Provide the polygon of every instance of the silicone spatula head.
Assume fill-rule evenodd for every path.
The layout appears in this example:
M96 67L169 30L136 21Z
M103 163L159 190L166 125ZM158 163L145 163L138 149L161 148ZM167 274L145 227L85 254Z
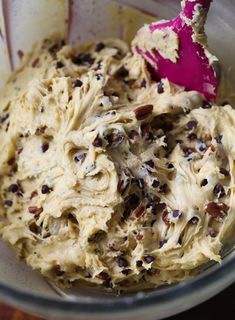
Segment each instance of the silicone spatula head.
M179 15L174 19L170 21L162 21L145 26L139 30L136 37L133 42L137 51L147 62L151 64L155 76L159 79L166 78L171 82L184 87L187 90L194 90L200 92L208 100L213 102L216 98L218 85L215 71L213 67L210 54L206 49L206 37L204 31L204 26L206 19L207 13L210 7L212 0L185 0L181 2L182 9Z

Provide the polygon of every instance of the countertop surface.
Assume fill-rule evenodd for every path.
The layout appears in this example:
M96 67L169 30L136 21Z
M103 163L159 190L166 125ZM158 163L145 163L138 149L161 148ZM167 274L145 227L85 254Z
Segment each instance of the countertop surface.
M228 288L218 295L206 302L190 310L176 316L166 319L169 320L222 320L229 320L235 319L235 284ZM20 311L10 307L0 302L0 320L48 320L46 319L40 319L40 318L28 315Z

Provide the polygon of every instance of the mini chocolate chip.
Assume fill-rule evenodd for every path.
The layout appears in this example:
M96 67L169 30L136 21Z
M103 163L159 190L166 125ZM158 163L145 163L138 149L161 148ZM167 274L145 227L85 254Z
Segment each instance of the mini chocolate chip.
M167 167L169 168L167 169L173 169L174 167L175 166L171 163L169 163Z
M143 261L139 260L136 261L136 265L138 268L142 267L143 263Z
M0 116L0 123L4 123L9 117L9 114L7 113Z
M161 248L165 245L163 244L166 244L168 240L164 239L165 240L160 240L159 244L159 248Z
M126 275L130 274L131 270L132 269L126 269L121 271L122 273L122 274Z
M158 188L160 184L160 182L156 179L155 178L152 182L152 187L154 188Z
M44 143L41 145L41 149L44 154L49 148L49 144L48 143Z
M110 277L107 273L102 271L102 272L97 275L96 274L96 278L100 279L101 280L106 280L110 279Z
M99 52L105 48L105 44L101 42L99 43L97 43L95 48L95 52Z
M100 74L97 74L95 75L97 80L99 81L100 80L103 78L103 75L99 73Z
M19 186L16 184L11 184L8 188L8 192L16 193L19 189Z
M195 216L193 217L188 221L193 224L197 224L199 222L199 218Z
M41 192L43 194L47 194L51 192L52 190L53 192L53 189L46 185L42 185Z
M192 141L192 140L196 140L197 139L197 135L194 133L190 133L187 137L188 139Z
M146 161L143 163L151 168L154 168L154 161L152 160L147 160L149 161Z
M197 121L193 120L191 122L190 120L187 124L187 129L191 130L197 128Z
M225 192L224 188L221 184L217 183L219 184L216 184L213 190L214 194L219 198L223 198L221 197L225 196Z
M4 203L5 206L8 207L12 207L13 203L13 201L11 200L5 200Z
M121 67L117 72L117 76L120 78L125 78L129 75L129 71L124 67Z
M206 144L200 141L199 144L199 151L203 152L207 150L207 148Z
M83 83L80 79L75 79L73 83L73 87L82 87Z
M128 266L128 264L127 260L121 257L119 257L119 259L118 257L116 261L117 263L120 268L124 268Z
M202 107L204 109L211 109L212 108L212 104L208 101L204 101Z
M229 170L228 172L226 169L222 168L221 167L219 172L225 176L227 177L230 176Z
M105 138L108 142L108 145L111 147L117 147L124 142L124 136L120 133L116 132L118 133L113 133L106 136Z
M208 184L208 180L207 179L203 179L201 182L200 186L203 187L207 185Z
M56 68L59 68L57 69L62 68L64 67L64 64L60 61L59 60L56 64Z
M87 153L81 152L80 153L76 153L74 156L74 158L73 158L75 162L83 162L85 160Z
M186 158L190 156L192 154L196 152L197 151L193 148L187 147L183 149L184 155Z
M140 88L146 88L146 83L147 85L146 79L143 79L141 82L140 86L142 87Z
M77 65L89 65L89 66L93 64L95 61L95 60L91 55L90 53L79 53L81 54L76 55L78 56L72 57L72 62Z
M159 82L157 86L157 90L159 94L162 94L164 91L164 87L162 82Z
M102 147L103 143L102 139L98 136L100 135L97 135L97 136L93 142L93 144L92 142L93 146L97 147L98 149L98 147Z
M152 113L153 109L153 105L143 105L145 106L141 106L135 109L134 110L135 115L137 120L142 120L149 116Z
M60 277L64 275L65 272L62 270L61 269L61 268L58 264L55 268L55 272L56 276Z
M30 196L30 200L31 200L35 197L38 196L38 192L36 190L32 192Z
M159 193L167 193L168 189L168 188L167 184L162 184L164 185L161 185L159 189Z
M222 144L223 135L218 135L220 136L215 137L215 139L218 144Z
M144 261L149 264L153 262L155 259L156 258L150 255L148 255L144 257Z
M172 214L173 218L180 218L182 216L182 212L179 210L173 210Z

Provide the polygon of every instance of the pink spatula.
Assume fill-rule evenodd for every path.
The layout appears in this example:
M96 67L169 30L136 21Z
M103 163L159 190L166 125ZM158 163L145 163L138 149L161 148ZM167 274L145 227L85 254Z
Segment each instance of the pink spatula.
M179 15L174 20L155 23L140 29L134 41L137 52L142 55L147 62L151 64L154 74L158 79L167 78L171 82L183 86L187 90L195 90L204 95L207 100L212 101L216 99L218 85L215 71L211 63L204 45L197 38L204 33L204 26L209 8L212 0L185 0L181 2L182 9ZM153 36L160 32L157 31L161 29L161 48L167 47L172 39L176 42L178 35L178 44L177 57L171 59L154 47L154 40L159 41ZM149 38L153 40L153 47L151 48L142 45L144 38Z

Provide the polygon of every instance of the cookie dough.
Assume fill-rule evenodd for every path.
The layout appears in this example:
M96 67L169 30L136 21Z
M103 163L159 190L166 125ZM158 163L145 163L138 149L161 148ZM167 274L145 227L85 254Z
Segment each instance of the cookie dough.
M164 80L157 82L151 79L151 75L141 57L131 51L123 41L111 39L76 48L64 45L62 41L48 40L37 46L18 71L14 73L1 93L0 110L0 207L1 221L0 232L4 240L13 247L18 257L24 259L29 266L61 285L70 286L80 281L109 288L126 289L151 287L174 283L191 277L209 260L221 261L220 252L234 225L234 209L235 111L228 105L221 107L208 103L198 92L189 92Z

